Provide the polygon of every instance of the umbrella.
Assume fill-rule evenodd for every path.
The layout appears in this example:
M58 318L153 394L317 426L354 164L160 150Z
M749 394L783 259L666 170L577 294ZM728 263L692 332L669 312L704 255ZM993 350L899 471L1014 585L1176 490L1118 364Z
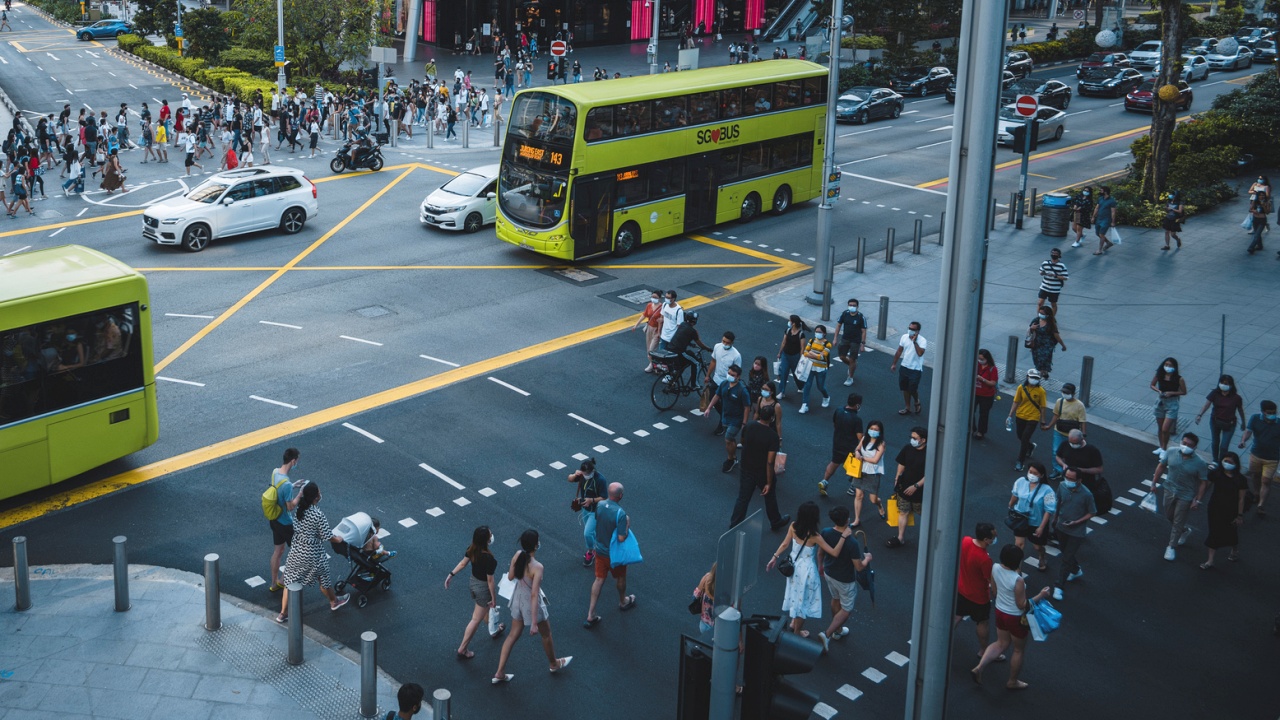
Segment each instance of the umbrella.
M868 592L873 606L875 605L875 570L868 566L863 569L855 572L855 579L859 586ZM859 540L863 548L867 547L865 531L856 531L855 535Z

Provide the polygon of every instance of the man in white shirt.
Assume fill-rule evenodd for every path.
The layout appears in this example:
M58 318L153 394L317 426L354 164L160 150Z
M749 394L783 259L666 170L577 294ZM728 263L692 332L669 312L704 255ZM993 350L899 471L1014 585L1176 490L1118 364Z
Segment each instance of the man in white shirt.
M665 294L666 302L661 309L662 323L658 347L659 351L666 351L668 344L674 335L677 328L684 320L684 310L677 302L677 292L669 289Z
M190 119L192 112L193 107L190 99L188 95L184 93L182 101L182 106L184 110L184 116Z
M726 331L722 337L722 341L713 347L711 364L708 370L711 382L717 387L727 379L729 367L735 365L742 366L741 354L733 345L736 338L732 331Z
M491 124L491 120L489 116L489 97L487 93L487 89L482 89L479 100L479 107L484 127L488 128Z
M904 401L904 408L897 413L905 416L912 412L912 404L914 400L914 413L919 414L922 408L919 398L918 390L923 368L923 359L928 343L920 334L920 322L912 321L906 334L901 336L890 370L899 369L899 385ZM897 368L900 360L901 367Z

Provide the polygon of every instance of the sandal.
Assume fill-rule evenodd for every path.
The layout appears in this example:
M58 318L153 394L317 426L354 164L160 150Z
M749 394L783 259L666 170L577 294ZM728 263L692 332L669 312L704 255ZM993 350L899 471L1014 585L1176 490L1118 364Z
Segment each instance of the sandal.
M880 518L883 520L887 520L887 511L883 503L876 503L879 513Z
M1229 554L1228 559L1230 561L1235 562L1239 561L1239 556L1238 552L1234 551Z
M465 652L457 652L456 654L458 659L469 659L473 658L476 654L472 651L468 650Z
M562 658L558 658L556 662L556 667L549 668L549 672L553 674L558 672L568 667L574 656L567 656Z
M602 617L596 616L597 617L590 618L583 623L583 627L586 629L591 629L602 620Z
M1214 565L1210 563L1206 562L1199 565L1200 570L1208 570L1213 569Z
M491 633L490 634L492 639L496 639L500 637L504 632L506 628L505 624L500 623L496 631Z
M623 612L628 611L634 608L637 604L635 595L630 595L623 604L619 606L619 610Z
M1039 562L1038 567L1038 571L1043 572L1047 571L1047 564L1043 558Z
M922 405L918 402L914 405L914 410L915 414L920 414L922 410Z
M514 678L514 674L504 674L499 676L495 676L491 678L491 685L497 685L509 682Z
M898 411L898 415L903 416L910 414L910 410L906 408L903 409Z

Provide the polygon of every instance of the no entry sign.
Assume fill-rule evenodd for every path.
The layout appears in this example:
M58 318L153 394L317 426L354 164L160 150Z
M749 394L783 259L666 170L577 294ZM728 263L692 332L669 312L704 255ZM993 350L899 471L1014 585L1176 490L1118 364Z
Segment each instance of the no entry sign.
M1016 99L1015 108L1019 115L1030 118L1035 115L1038 109L1038 102L1036 97L1032 95L1019 95Z
M556 40L551 43L550 50L551 55L557 57L561 57L565 55L567 51L567 45L564 41Z

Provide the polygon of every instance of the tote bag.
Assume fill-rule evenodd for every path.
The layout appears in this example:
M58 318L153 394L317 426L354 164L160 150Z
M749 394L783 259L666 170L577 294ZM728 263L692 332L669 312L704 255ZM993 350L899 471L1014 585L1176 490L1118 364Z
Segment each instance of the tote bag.
M612 567L617 567L642 563L643 559L634 532L628 531L626 539L619 541L615 530L610 540L610 549L609 556ZM614 521L617 522L620 518L622 513L620 509Z

